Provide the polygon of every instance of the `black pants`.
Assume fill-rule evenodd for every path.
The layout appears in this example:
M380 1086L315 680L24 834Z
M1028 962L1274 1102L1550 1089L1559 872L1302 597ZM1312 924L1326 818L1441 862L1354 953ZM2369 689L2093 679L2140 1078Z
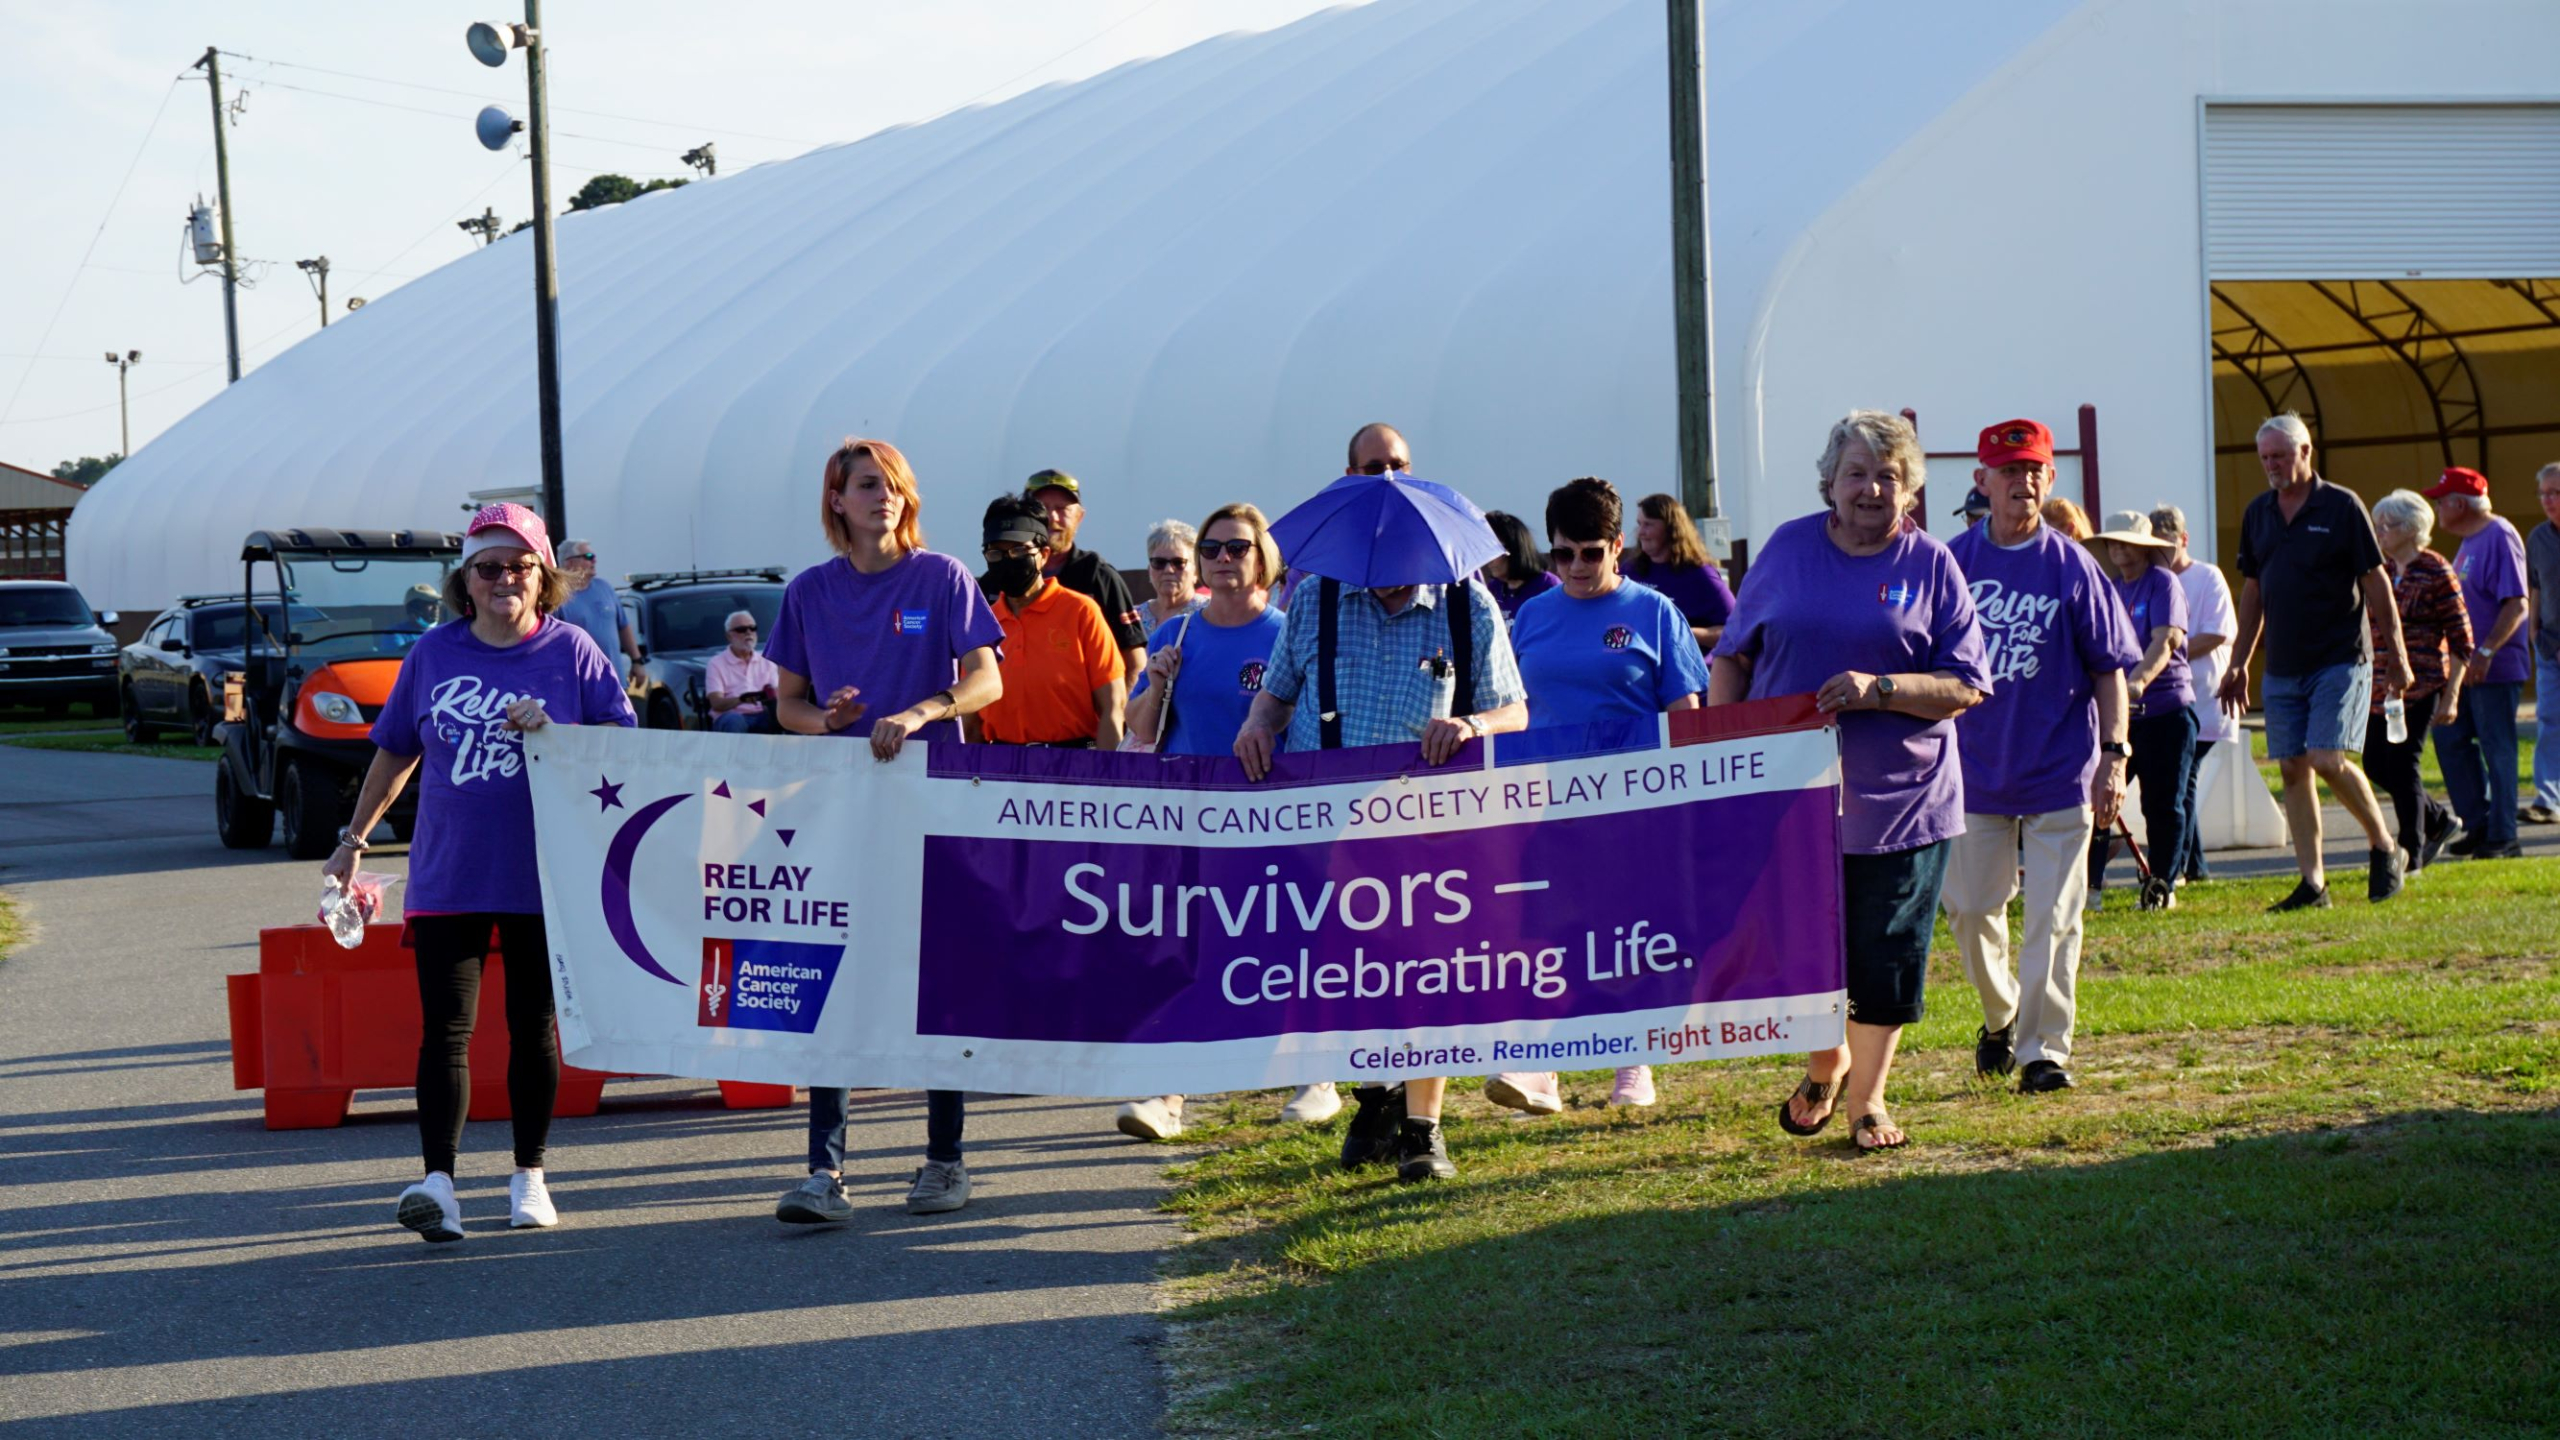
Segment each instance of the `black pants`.
M469 1105L469 1055L484 964L494 925L505 964L504 996L510 1048L507 1087L511 1107L515 1165L541 1167L553 1112L560 1070L544 922L539 914L475 914L419 916L408 922L414 950L424 1025L418 1059L416 1089L424 1169L453 1174Z
M2129 722L2130 778L2139 781L2146 835L2145 858L2155 876L2177 877L2192 823L2192 773L2199 753L2194 742L2198 723L2191 708L2182 708ZM2100 831L2092 836L2088 881L2091 892L2102 890L2104 873L2114 851L2114 832Z
M2399 844L2415 856L2421 852L2426 832L2442 828L2451 813L2446 805L2426 794L2421 781L2421 761L2442 691L2405 701L2408 740L2395 745L2388 740L2386 728L2378 719L2369 723L2362 764L2374 786L2389 796L2397 815Z

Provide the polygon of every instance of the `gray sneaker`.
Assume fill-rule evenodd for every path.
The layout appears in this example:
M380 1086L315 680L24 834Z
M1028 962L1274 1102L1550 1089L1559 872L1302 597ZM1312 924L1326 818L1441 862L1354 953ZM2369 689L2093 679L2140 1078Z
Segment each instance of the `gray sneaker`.
M963 1161L944 1162L929 1160L917 1170L905 1207L911 1214L931 1214L955 1211L965 1207L971 1196L971 1183Z
M810 1224L841 1222L850 1218L853 1210L844 1192L840 1178L823 1172L813 1172L802 1185L787 1193L777 1205L776 1218L783 1223Z

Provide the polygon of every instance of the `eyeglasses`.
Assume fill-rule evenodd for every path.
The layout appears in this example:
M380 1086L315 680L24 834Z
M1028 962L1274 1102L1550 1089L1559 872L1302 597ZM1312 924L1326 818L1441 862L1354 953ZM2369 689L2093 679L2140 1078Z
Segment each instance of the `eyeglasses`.
M1040 548L1024 542L1001 542L982 546L982 554L990 560L1041 554Z
M1149 568L1154 571L1163 571L1178 572L1188 566L1190 562L1187 557L1170 557L1150 556L1149 561Z
M537 562L528 561L515 563L487 562L475 562L470 568L482 582L493 584L507 578L524 579L534 576L540 568Z
M596 557L591 553L574 553L562 557L564 564L594 564Z
M1204 560L1221 556L1233 560L1239 560L1256 548L1256 541L1249 539L1233 539L1225 541L1205 540L1198 544L1198 553Z
M1599 564L1608 553L1608 547L1604 544L1590 544L1577 547L1566 545L1552 547L1548 553L1553 562L1559 565L1570 564L1578 557L1583 564Z
M1381 476L1393 471L1410 472L1410 460L1388 459L1367 461L1358 467L1355 473L1371 476Z
M755 625L729 626L728 634L739 634L752 635L758 633L758 629Z

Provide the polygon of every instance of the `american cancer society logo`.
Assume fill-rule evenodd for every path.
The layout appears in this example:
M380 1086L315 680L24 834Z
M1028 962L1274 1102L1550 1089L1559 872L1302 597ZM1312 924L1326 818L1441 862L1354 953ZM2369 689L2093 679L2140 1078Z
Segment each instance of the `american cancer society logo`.
M713 1028L762 1030L806 1034L814 1032L845 947L801 942L704 937L698 994L697 1026Z

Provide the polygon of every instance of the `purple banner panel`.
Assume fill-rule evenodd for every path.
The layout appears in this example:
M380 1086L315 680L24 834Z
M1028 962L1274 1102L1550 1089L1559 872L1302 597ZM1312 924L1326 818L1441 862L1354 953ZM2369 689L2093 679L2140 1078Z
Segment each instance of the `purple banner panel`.
M1697 1004L1835 992L1842 987L1840 873L1834 792L1829 787L1699 800L1665 808L1411 836L1237 849L931 835L925 840L917 1028L921 1034L1065 1042L1199 1043L1304 1032L1386 1030L1569 1019Z

